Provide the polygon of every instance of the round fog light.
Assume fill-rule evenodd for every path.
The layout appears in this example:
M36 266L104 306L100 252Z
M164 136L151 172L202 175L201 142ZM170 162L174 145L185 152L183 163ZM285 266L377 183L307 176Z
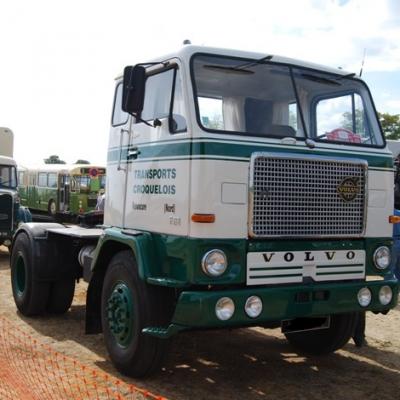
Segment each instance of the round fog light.
M220 250L215 249L208 252L203 256L202 263L202 268L204 272L208 275L212 277L217 277L221 275L226 271L227 265L227 260L226 256L224 252Z
M388 305L391 301L393 297L393 293L391 288L389 286L385 285L386 286L382 286L379 291L379 300L382 305Z
M262 304L262 300L257 296L252 296L247 299L247 300L245 304L245 311L248 316L252 318L256 318L257 317L261 314L263 306Z
M373 257L374 263L376 267L377 268L383 270L390 266L391 258L390 250L388 247L384 246L379 246L375 251Z
M357 295L358 301L361 307L366 307L371 303L372 295L370 289L366 288L361 288L363 289L360 289Z
M217 302L215 307L215 311L217 318L223 321L225 321L231 318L235 310L235 306L233 301L231 298L227 297L221 297Z

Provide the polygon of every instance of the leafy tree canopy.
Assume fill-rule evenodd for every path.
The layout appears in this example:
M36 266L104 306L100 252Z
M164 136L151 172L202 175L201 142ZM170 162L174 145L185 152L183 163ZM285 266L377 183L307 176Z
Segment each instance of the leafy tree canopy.
M45 164L66 164L66 162L60 159L58 155L50 155L49 158L44 159Z
M89 164L91 163L87 160L82 159L78 159L75 163L76 164Z
M386 113L378 113L378 114L382 128L384 134L387 139L395 140L399 140L400 138L400 114L390 115L392 114Z

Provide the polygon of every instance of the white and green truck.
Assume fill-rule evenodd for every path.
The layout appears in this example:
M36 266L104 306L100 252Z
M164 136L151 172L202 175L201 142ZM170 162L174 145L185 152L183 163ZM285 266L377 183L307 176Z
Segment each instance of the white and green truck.
M17 307L23 315L38 315L46 312L63 313L70 308L76 280L82 277L89 282L86 306L86 333L103 333L110 357L119 371L134 376L146 376L160 367L170 336L185 330L252 326L281 327L289 342L299 350L316 354L330 353L344 346L353 335L359 314L368 311L385 314L397 304L398 284L391 267L393 208L393 160L383 137L371 95L365 83L352 73L273 55L187 45L174 54L125 68L123 76L117 78L109 139L104 226L97 227L67 227L56 224L23 224L14 237L11 261L13 293Z

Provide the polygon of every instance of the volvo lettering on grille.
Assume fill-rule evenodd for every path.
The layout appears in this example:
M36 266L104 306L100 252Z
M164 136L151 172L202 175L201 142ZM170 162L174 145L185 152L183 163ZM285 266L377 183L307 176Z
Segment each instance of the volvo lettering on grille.
M252 155L250 169L250 197L249 234L253 237L357 237L363 234L365 226L366 183L367 164L364 160L360 160L325 157L309 157L290 154L256 153Z

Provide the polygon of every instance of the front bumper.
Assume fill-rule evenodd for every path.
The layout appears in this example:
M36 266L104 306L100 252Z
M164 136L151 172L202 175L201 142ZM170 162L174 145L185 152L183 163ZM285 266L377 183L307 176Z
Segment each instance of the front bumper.
M386 280L366 282L362 281L352 282L342 282L301 285L266 287L256 287L232 290L208 291L184 291L180 295L173 318L172 323L176 330L195 328L214 328L232 326L242 326L261 325L266 322L287 320L302 317L309 317L342 313L367 311L384 312L394 308L397 304L399 288L397 279L391 278ZM235 311L231 319L227 321L221 321L216 317L215 310L216 302L222 297L229 297L235 302ZM244 310L245 303L248 297L258 295L263 301L263 310L260 316L256 318L249 318ZM393 290L393 298L390 304L385 306L380 304L378 296L379 289L386 284ZM372 301L368 307L361 307L357 300L357 292L364 287L368 287L372 293Z

